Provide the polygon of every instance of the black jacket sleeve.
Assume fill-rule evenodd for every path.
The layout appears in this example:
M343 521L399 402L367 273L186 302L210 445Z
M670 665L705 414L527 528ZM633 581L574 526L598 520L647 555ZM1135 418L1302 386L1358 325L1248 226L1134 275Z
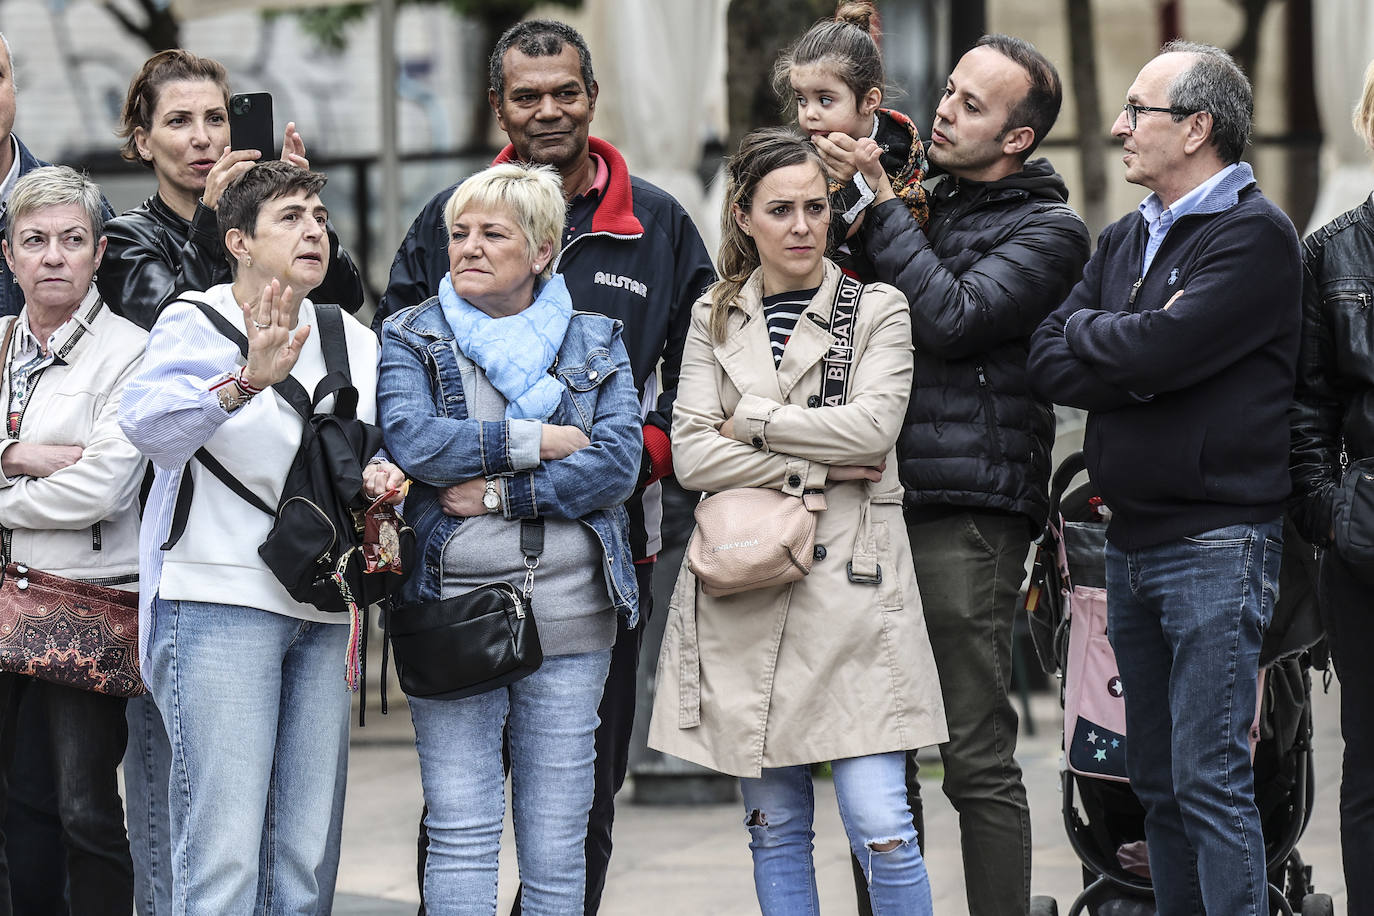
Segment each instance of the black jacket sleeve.
M107 250L98 273L97 284L101 295L114 312L149 330L164 307L186 290L204 290L229 280L232 272L219 236L216 212L198 203L186 242L178 244L173 235L147 214L127 214L106 223ZM327 227L331 254L324 282L310 295L315 301L338 304L352 314L363 305L363 289L358 269L340 245L332 224Z
M1328 546L1330 539L1334 501L1341 474L1339 458L1341 430L1346 401L1333 377L1337 364L1336 345L1322 308L1317 271L1321 268L1309 258L1304 275L1302 332L1294 401L1289 411L1291 444L1290 467L1293 489L1288 511L1300 533L1313 545Z
M443 223L443 208L457 186L456 184L434 196L416 216L394 258L386 290L379 303L371 326L378 334L385 319L400 310L417 305L437 294L439 283L448 267L446 232Z
M179 247L171 234L146 214L126 214L107 223L105 233L109 241L106 253L99 270L97 283L102 296L113 311L145 329L150 329L164 306L186 290L204 290L224 281L230 274L226 256L218 238L215 212L199 204L192 219L189 237Z
M1138 402L1128 391L1106 380L1096 368L1079 357L1070 347L1065 337L1065 326L1071 316L1083 309L1098 308L1101 298L1102 267L1112 246L1109 227L1100 237L1096 253L1087 263L1082 278L1073 288L1064 302L1041 323L1032 336L1027 368L1030 387L1037 396L1046 401L1096 411L1110 410Z
M1000 229L997 239L975 264L958 276L951 272L932 248L925 233L902 202L894 199L870 208L864 225L865 245L879 279L901 289L911 305L912 335L916 348L947 361L984 352L1007 341L1027 337L1068 292L1079 277L1089 252L1089 234L1081 219L1066 206L1052 205L1028 210L1022 220Z
M646 417L645 424L654 425L671 437L672 409L676 396L685 339L690 324L692 307L696 301L715 281L716 273L701 237L690 217L679 205L673 205L669 229L675 254L673 288L673 299L660 370L662 388L655 407Z

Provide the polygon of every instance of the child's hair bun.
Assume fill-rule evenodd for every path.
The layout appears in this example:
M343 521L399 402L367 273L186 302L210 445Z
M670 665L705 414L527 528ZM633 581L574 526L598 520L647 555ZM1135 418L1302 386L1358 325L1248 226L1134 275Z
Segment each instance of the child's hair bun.
M834 17L835 21L854 25L871 34L875 31L875 21L878 17L877 9L871 0L848 0L848 2L841 2L837 9Z

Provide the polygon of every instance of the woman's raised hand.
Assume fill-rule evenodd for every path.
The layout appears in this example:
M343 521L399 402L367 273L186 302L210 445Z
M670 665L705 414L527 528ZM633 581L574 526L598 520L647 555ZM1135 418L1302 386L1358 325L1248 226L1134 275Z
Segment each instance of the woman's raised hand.
M311 167L309 161L306 157L306 148L303 140L296 127L295 122L288 122L286 126L283 141L281 160L307 170Z
M246 335L249 342L247 362L244 371L244 381L256 388L265 388L285 379L299 358L303 345L310 334L310 325L303 325L293 333L288 323L298 316L298 302L290 285L283 288L275 277L264 289L257 301L242 304Z
M261 157L261 152L256 150L234 150L226 145L219 158L207 174L205 188L200 201L211 210L216 209L218 200L226 188Z

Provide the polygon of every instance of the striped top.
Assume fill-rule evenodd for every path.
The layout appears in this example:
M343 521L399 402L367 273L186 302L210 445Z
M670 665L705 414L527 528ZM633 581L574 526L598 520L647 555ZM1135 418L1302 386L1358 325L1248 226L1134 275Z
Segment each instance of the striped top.
M792 334L801 315L819 290L819 286L808 289L785 292L763 297L764 311L776 369L780 364L785 347Z

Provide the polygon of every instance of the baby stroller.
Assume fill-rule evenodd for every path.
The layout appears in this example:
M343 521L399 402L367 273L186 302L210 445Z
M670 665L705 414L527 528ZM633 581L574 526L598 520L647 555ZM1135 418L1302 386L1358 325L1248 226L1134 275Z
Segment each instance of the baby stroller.
M1103 556L1109 512L1088 482L1068 489L1086 467L1081 451L1066 458L1053 475L1049 521L1039 548L1027 604L1032 641L1046 673L1061 673L1061 702L1065 711L1062 793L1065 831L1083 867L1084 889L1068 909L1068 916L1155 916L1144 830L1144 812L1126 777L1124 693L1106 635L1105 565ZM1312 764L1309 648L1322 636L1313 601L1302 587L1293 587L1294 600L1286 600L1290 580L1280 577L1280 603L1262 649L1256 718L1250 734L1257 801L1263 825L1272 915L1328 916L1334 912L1330 895L1315 893L1311 874L1295 847L1310 818L1314 787ZM1032 898L1031 916L1058 916L1058 902L1050 896ZM1106 689L1084 689L1086 685L1106 685Z

